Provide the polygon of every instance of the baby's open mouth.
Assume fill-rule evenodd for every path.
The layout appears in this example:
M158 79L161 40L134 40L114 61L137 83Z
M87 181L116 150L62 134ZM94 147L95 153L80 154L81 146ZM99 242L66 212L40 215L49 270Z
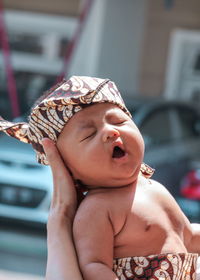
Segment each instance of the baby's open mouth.
M119 146L115 146L113 150L112 158L120 158L124 156L125 155L125 151L122 150Z

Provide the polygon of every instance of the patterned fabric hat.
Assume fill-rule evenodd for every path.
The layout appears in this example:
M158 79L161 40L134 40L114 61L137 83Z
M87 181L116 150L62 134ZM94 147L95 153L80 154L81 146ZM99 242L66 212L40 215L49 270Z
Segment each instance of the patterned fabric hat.
M42 164L49 165L41 143L42 139L46 137L56 142L65 125L75 113L92 104L108 102L118 106L129 116L131 116L122 99L119 91L114 83L108 79L104 79L82 76L73 76L67 81L63 81L52 88L36 102L29 117L29 123L14 123L7 121L0 117L0 131L4 131L7 134L23 142L31 144L36 152L37 156L37 161Z

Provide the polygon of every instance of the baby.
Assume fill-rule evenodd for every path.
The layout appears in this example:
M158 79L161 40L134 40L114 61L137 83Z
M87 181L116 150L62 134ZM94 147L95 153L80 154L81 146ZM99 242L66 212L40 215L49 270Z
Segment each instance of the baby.
M64 81L49 91L34 107L30 116L29 123L18 123L14 124L0 119L0 129L9 135L27 143L31 143L37 154L38 163L48 164L41 142L43 138L47 137L55 141L65 163L72 175L77 187L87 191L86 196L78 208L73 227L74 239L81 269L84 279L106 280L129 279L197 279L197 269L199 265L198 256L200 252L200 225L190 223L166 188L150 178L153 173L151 168L142 163L144 154L144 142L140 133L124 103L116 86L112 81L105 79L72 76L68 81Z

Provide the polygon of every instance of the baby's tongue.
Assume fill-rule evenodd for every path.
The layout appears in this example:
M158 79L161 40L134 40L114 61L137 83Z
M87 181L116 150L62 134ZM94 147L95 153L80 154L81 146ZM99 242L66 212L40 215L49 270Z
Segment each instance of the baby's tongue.
M116 146L113 151L113 153L112 157L115 158L119 158L124 156L125 154L125 153L120 147Z

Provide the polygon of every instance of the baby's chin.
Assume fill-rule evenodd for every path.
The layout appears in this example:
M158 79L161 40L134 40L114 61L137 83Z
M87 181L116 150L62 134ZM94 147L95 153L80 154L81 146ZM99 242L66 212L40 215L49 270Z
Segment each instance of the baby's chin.
M93 180L94 181L85 181L77 180L82 183L79 185L81 185L90 190L94 189L104 188L104 189L108 188L109 189L114 188L118 188L125 187L133 183L138 179L134 177L131 178L129 178L117 180L116 179L112 180L101 180L101 182Z
M118 174L119 173L110 176L106 176L102 174L96 178L92 177L85 176L84 174L74 174L74 178L80 183L80 186L85 187L89 189L95 189L100 187L107 188L113 188L126 186L131 184L137 181L140 169L140 165L138 165L138 166L129 170L126 170L126 172L122 172Z

